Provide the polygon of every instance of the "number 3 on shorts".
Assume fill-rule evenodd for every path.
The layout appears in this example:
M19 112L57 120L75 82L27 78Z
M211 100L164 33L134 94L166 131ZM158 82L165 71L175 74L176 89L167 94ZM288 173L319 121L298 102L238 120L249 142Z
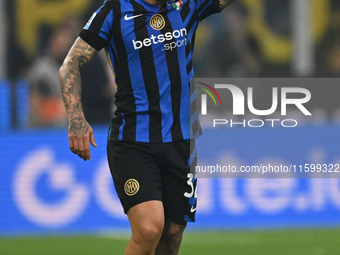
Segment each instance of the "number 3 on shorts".
M196 174L190 173L188 173L187 176L188 180L187 183L191 188L191 192L189 193L190 192L185 192L184 195L185 197L190 198L194 196L194 198L197 198L197 185L195 189L194 184L195 181L196 183Z

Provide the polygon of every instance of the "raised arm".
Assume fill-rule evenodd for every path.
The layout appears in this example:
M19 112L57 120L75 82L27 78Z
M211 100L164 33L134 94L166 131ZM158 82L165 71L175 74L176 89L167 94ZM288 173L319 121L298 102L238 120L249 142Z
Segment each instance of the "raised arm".
M89 160L91 155L90 152L90 141L93 146L97 147L94 137L93 130L85 118L81 102L81 84L80 69L90 61L97 51L83 40L78 38L70 50L61 67L59 72L59 76L61 91L69 122L68 133L69 144L71 151L80 157L85 160Z
M237 1L238 0L219 0L220 2L220 9L223 9L227 7L233 3Z

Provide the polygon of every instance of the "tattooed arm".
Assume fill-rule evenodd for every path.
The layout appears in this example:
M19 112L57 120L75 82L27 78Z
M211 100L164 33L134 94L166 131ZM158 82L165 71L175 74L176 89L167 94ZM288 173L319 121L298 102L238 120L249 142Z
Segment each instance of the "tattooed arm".
M227 7L233 3L237 1L238 0L219 0L220 4L220 9L223 9Z
M80 69L90 61L97 51L80 38L78 38L70 50L61 67L59 72L59 76L61 91L69 122L68 133L69 144L71 151L83 159L88 161L90 158L90 141L93 146L97 147L94 137L93 130L85 118L81 102L81 84Z

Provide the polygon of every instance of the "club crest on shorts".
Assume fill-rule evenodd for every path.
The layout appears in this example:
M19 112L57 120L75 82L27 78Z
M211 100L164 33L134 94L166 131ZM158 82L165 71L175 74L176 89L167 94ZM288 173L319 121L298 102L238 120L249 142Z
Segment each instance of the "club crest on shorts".
M152 16L150 20L150 25L153 29L157 30L161 30L165 25L165 21L162 15L160 14L156 14Z
M136 194L139 190L139 188L140 186L138 181L134 179L130 179L126 181L124 186L124 190L125 192L128 196L132 196Z

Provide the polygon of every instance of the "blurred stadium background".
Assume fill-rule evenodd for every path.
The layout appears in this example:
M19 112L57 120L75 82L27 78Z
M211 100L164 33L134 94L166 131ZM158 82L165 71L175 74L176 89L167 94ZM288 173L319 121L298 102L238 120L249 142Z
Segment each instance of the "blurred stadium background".
M84 163L68 150L66 117L60 96L58 80L58 69L68 49L91 14L103 3L98 0L0 0L0 230L0 254L8 255L71 254L122 254L129 235L129 225L122 211L114 190L106 161L106 143L107 125L112 114L115 88L113 78L104 56L100 54L82 71L83 87L83 102L86 118L94 126L98 148L93 150L91 161ZM200 179L198 222L189 226L182 248L182 254L214 254L263 255L270 254L325 255L340 254L340 187L338 179L206 179ZM197 32L194 62L196 77L262 78L339 78L340 71L340 2L336 0L241 0L223 12L204 21ZM208 129L198 142L200 162L216 161L236 164L269 162L340 163L339 142L340 107L335 107L340 90L333 90L332 94L324 94L325 109L319 109L310 121L298 129L287 131L280 129L269 130L231 129L228 136L212 134ZM324 91L319 87L313 87L315 91Z

